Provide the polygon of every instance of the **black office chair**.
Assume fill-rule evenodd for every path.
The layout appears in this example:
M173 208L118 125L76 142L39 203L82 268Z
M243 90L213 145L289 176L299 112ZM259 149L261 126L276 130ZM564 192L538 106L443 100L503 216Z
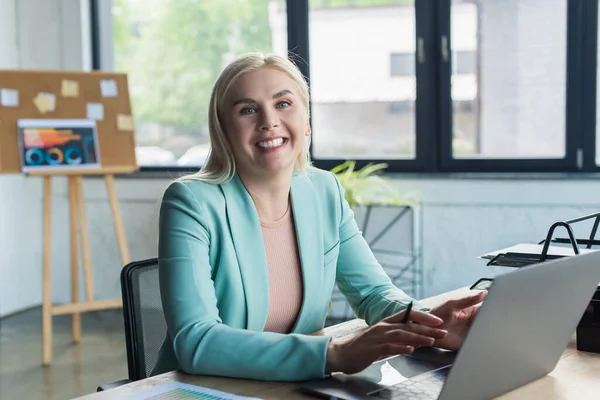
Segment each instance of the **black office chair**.
M125 266L121 273L121 283L128 369L129 378L99 386L97 390L102 391L145 378L149 376L156 362L160 348L164 340L167 329L162 307L158 277L158 262L157 258L132 262Z

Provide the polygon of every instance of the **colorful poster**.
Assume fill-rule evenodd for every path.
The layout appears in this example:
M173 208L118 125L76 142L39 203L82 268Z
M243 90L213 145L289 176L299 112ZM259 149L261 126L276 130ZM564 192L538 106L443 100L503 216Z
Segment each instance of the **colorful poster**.
M97 135L96 121L81 119L23 119L18 121L18 126L21 166L23 172L35 170L45 170L95 168L99 168L100 164Z

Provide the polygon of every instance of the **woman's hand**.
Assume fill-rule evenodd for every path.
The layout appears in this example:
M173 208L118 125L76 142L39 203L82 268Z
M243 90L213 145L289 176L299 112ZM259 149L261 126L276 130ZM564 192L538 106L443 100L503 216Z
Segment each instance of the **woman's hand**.
M410 320L416 323L401 323L405 310L393 315L370 327L352 339L340 343L330 342L327 352L327 358L326 373L341 372L349 374L360 372L374 362L381 359L400 354L412 353L415 347L431 346L438 340L442 340L448 332L438 328L444 321L435 315L412 309Z
M431 309L430 313L440 318L445 322L438 327L448 331L448 333L444 338L436 340L435 345L437 347L452 350L458 350L462 344L467 333L481 305L480 303L484 300L487 291L483 291L474 295L455 300L450 300L437 307Z

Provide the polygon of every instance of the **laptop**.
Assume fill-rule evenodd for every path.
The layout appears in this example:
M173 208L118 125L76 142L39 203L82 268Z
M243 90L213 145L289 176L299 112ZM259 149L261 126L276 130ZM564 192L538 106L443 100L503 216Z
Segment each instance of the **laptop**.
M301 391L320 397L343 400L402 399L491 399L545 376L553 370L560 359L600 281L600 251L530 265L496 277L458 353L431 349L408 356L397 356L376 362L359 374L337 374L321 379L304 382L301 386Z

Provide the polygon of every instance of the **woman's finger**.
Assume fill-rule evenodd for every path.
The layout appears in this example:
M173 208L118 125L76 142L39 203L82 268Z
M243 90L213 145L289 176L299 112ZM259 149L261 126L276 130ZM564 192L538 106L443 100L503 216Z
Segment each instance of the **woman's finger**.
M474 295L465 297L459 299L453 300L449 300L447 303L455 309L461 309L473 306L478 304L482 302L486 296L487 292L483 291Z
M376 346L374 349L378 355L378 359L384 358L395 355L402 354L411 354L414 350L414 346L400 344L390 343L387 343Z
M447 330L437 328L419 324L415 323L409 323L405 324L399 323L380 323L371 328L377 334L381 334L385 335L389 332L399 330L411 332L421 335L435 338L436 339L440 339L446 336L448 332Z
M410 314L409 320L424 325L434 327L441 325L444 321L440 318L430 313L421 311L415 311Z
M445 337L449 331L441 329L429 327L424 325L416 324L406 324L402 325L402 329L413 332L418 334L437 339L441 339Z
M430 313L412 309L409 319L410 320L421 323L421 324L434 327L442 324L444 320ZM406 311L402 311L382 320L389 323L400 323L403 319Z
M416 346L430 346L434 344L436 338L424 335L423 335L402 329L396 329L388 331L382 336L383 342L389 342L398 344L402 344Z

